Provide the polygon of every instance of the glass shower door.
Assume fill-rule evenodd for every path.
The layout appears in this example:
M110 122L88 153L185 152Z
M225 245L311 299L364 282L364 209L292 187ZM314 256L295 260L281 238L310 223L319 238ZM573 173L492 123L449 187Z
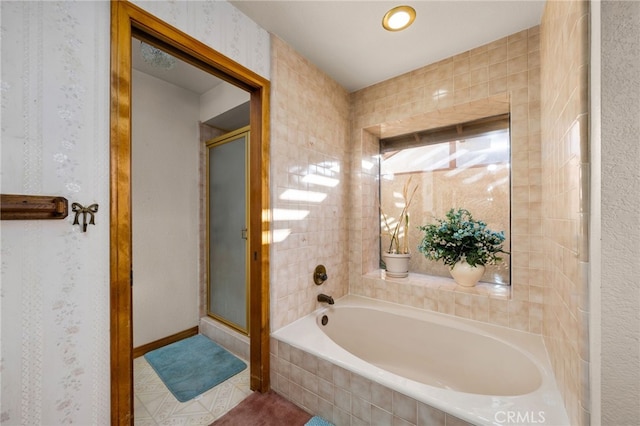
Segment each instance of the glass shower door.
M245 333L248 332L247 236L247 174L248 128L244 128L208 142L208 251L209 255L208 270L208 314L213 317Z

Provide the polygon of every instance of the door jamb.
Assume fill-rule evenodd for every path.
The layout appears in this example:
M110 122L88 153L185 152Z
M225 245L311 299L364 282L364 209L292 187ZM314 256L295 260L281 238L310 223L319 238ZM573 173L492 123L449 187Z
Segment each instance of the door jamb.
M250 172L249 181L252 210L249 218L251 232L249 242L252 256L249 269L251 314L250 323L250 389L265 392L269 389L269 149L269 81L129 2L125 1L112 1L111 6L110 168L110 305L111 425L133 425L133 377L132 282L131 163L131 39L132 35L150 42L178 57L222 79L250 92Z

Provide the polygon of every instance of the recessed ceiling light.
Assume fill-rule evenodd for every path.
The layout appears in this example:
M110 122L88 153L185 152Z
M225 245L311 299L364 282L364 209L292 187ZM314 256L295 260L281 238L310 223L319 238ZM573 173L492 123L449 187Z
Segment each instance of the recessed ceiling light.
M415 19L416 13L412 7L404 5L393 8L383 16L382 24L385 29L389 31L399 31L404 29L411 25Z

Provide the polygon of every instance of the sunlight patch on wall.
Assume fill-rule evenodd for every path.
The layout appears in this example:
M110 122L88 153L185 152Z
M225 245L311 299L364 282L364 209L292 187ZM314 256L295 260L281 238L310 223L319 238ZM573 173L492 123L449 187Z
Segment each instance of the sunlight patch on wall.
M327 197L326 193L317 192L292 189L287 189L278 197L282 200L295 201L304 201L308 202L319 203L323 201Z
M291 229L274 229L273 232L272 242L274 243L278 243L284 241L291 233Z
M273 208L273 214L272 219L274 222L277 221L302 220L306 218L309 214L309 210L282 209Z
M319 185L329 187L334 187L338 185L340 181L337 179L332 178L315 174L309 174L303 177L302 182L306 183Z

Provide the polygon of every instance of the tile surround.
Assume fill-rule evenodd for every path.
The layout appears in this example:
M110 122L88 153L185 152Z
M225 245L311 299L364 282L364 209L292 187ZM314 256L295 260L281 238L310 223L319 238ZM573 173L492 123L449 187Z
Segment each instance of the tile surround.
M243 359L250 359L250 346L249 337L236 331L208 316L200 317L199 324L199 332L219 344L226 349Z
M271 371L272 389L309 412L319 415L338 426L376 425L381 426L403 425L408 426L445 426L455 425L466 426L472 424L349 371L328 361L306 353L272 337L270 345Z
M544 254L540 260L544 264L545 277L543 285L536 290L542 290L544 299L542 332L571 423L579 425L589 424L589 397L588 280L589 160L587 76L589 38L588 38L589 4L581 1L551 2L546 5L541 25L541 61L543 65L541 77L542 90L541 95L542 126L542 199L543 213L542 221Z
M540 28L534 27L358 91L351 94L352 116L352 143L353 147L351 201L359 208L352 208L350 241L357 241L360 255L353 251L349 288L351 293L402 303L409 301L411 305L536 333L542 330L542 299L531 297L530 286L542 286L543 280L541 209L540 110ZM468 290L449 282L445 284L432 277L415 277L405 286L417 292L429 291L429 296L408 298L395 293L396 281L380 279L376 264L379 254L377 235L367 230L377 229L377 170L366 170L361 166L378 154L377 138L425 129L428 125L439 126L504 112L505 107L511 112L512 162L512 288L481 287L477 294L468 294ZM374 213L363 217L366 210Z
M271 65L272 87L271 112L271 178L273 219L272 228L274 238L271 247L271 329L275 330L313 311L319 306L315 296L321 291L336 298L348 293L349 250L347 192L349 177L349 146L349 99L346 91L280 39L272 35L271 44L272 52ZM317 264L325 264L329 278L321 288L313 284L312 273ZM287 191L302 191L295 194L324 196L321 202L285 199ZM306 182L306 175L316 175L332 179L335 187Z
M348 95L278 38L272 41L273 108L272 129L272 172L274 209L290 207L278 198L283 189L299 187L304 174L300 170L322 161L333 161L340 166L338 186L327 193L332 200L323 207L334 227L324 231L327 221L312 216L299 222L275 223L274 230L291 230L288 239L274 243L272 277L272 327L273 331L315 310L314 296L319 290L309 283L313 266L326 258L323 250L336 249L349 260L331 262L329 284L321 290L337 298L349 292L544 335L572 423L583 424L588 417L588 301L586 296L588 196L586 89L583 85L586 75L586 35L585 2L549 2L542 27L534 27ZM379 251L377 229L377 171L373 157L378 154L378 137L402 134L433 117L433 123L443 123L440 112L449 110L453 121L472 114L487 115L486 107L492 103L509 102L512 122L512 287L481 285L471 290L457 286L449 279L412 274L406 279L386 279L378 267ZM351 374L310 360L301 365L294 350L279 344L272 355L272 384L276 390L293 401L341 424L369 424L372 418L387 424L413 424L429 414L440 419L447 414L418 405L415 418L403 410L400 399L394 407L354 392ZM564 54L553 30L568 36L569 54ZM329 123L335 134L321 136L321 123ZM299 93L307 90L314 97L312 102ZM319 372L325 370L337 372L328 378ZM544 66L558 67L541 75ZM295 208L314 209L307 203ZM561 56L570 58L564 61L551 60Z

